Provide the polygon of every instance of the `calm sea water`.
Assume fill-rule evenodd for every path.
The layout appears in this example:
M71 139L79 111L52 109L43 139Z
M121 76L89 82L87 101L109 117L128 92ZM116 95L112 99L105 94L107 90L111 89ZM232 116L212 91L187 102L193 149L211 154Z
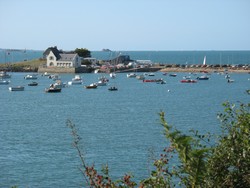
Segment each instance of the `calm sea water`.
M250 51L127 51L113 52L95 51L91 52L92 57L104 60L111 59L118 56L120 54L125 55L129 55L132 60L150 60L155 63L174 64L202 64L204 56L206 56L206 64L250 64ZM43 55L43 51L27 50L10 51L6 50L0 49L0 63L9 63L35 59L41 58Z
M222 102L229 101L235 103L239 102L248 103L250 96L246 94L245 90L250 88L249 74L231 74L231 78L236 82L228 84L223 75L212 74L209 81L200 81L195 84L185 84L178 82L188 73L177 73L177 77L164 76L159 71L154 78L164 78L168 84L143 83L133 78L127 78L126 74L120 73L115 80L110 80L110 84L116 84L119 89L116 93L108 91L108 86L101 86L94 90L87 90L81 85L64 88L61 93L45 93L44 88L54 81L44 77L39 77L37 87L26 86L30 81L24 79L25 73L12 73L11 85L25 85L25 91L19 92L8 92L8 86L0 85L0 101L1 105L0 112L1 116L0 123L0 187L9 187L15 185L19 187L80 187L84 182L78 169L80 162L76 150L71 146L72 140L69 128L65 124L69 118L77 127L82 138L82 142L86 160L90 164L94 163L98 170L105 164L109 165L111 175L115 178L122 177L125 173L130 172L135 176L133 180L139 180L149 175L148 170L151 166L149 162L149 150L154 149L156 157L168 144L164 137L158 114L161 110L165 112L168 123L185 132L191 129L196 129L203 133L209 132L214 133L220 133L220 123L216 117L218 113L223 111ZM96 74L81 74L86 85L96 81L102 75ZM62 81L69 81L75 76L72 74L61 74Z

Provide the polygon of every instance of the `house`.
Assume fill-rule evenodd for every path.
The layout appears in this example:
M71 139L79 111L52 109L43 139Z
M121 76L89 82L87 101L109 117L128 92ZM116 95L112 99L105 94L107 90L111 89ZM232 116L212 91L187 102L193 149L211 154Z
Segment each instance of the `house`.
M81 66L81 60L82 60L77 53L68 53L61 51L58 50L57 47L50 47L44 52L44 56L45 56L47 61L46 66L49 67L60 67L77 68Z

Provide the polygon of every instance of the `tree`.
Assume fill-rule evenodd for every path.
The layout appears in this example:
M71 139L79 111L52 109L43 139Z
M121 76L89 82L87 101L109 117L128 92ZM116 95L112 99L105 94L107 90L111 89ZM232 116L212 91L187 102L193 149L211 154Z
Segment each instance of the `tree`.
M77 48L75 50L75 54L76 52L79 56L84 58L91 57L91 53L88 49L84 48L79 48L81 49Z
M208 174L210 187L215 187L216 185L220 185L220 187L250 187L250 109L250 104L245 105L241 103L239 109L234 105L230 105L228 102L224 104L225 108L225 114L219 114L222 124L222 129L223 133L219 137L218 143L214 149L213 147L213 153L208 162Z

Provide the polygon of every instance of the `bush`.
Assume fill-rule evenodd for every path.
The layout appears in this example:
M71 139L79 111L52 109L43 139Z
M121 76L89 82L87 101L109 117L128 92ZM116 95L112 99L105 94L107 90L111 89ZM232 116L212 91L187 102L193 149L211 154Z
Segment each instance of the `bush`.
M250 187L250 115L249 110L250 104L240 104L238 108L234 105L227 103L223 104L225 108L225 112L218 115L221 121L222 134L217 137L217 141L215 145L210 145L211 134L201 135L198 131L190 130L191 136L182 133L168 124L165 119L165 112L160 112L159 114L162 126L164 127L166 138L170 141L171 145L165 148L159 159L156 159L153 164L155 168L151 173L149 177L141 181L139 187L153 188L158 187L176 187L175 180L179 180L178 184L185 187ZM132 180L133 176L126 174L120 180L112 181L109 175L108 166L103 167L102 174L99 174L93 165L89 166L87 165L82 151L79 145L80 139L75 126L71 121L67 121L67 125L71 130L73 137L73 145L77 151L82 163L82 167L80 170L88 187L97 187L101 188L108 187L127 187L131 188L138 185ZM177 153L179 158L180 164L175 168L170 168L169 160L172 158L173 151Z

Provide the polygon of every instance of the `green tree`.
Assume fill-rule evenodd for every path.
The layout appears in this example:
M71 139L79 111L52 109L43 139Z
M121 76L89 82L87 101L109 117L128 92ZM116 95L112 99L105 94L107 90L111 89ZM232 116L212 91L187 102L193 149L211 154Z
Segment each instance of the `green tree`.
M208 169L209 187L215 187L219 185L221 187L250 187L250 109L250 104L245 105L241 103L239 108L227 102L224 104L225 108L225 114L219 114L222 124L222 134L218 138L218 143L214 149L213 147L213 152L212 156L208 159Z
M91 57L91 53L88 49L84 48L79 48L81 49L77 48L75 50L75 54L76 52L79 56L84 58Z

